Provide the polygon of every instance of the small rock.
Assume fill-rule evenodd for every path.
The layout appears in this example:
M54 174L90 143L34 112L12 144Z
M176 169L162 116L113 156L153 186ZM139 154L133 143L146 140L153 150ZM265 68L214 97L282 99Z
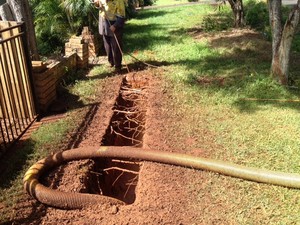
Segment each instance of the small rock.
M113 214L117 214L118 210L118 207L114 205L111 207L111 213Z

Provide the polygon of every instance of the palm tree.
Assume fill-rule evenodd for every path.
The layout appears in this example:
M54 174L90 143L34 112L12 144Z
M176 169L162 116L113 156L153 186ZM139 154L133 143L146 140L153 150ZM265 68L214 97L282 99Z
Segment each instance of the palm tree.
M77 33L81 32L83 26L88 26L92 29L96 29L98 22L97 9L94 8L90 1L91 0L60 0L60 5L63 9L66 14L68 19L69 25L73 32L77 32Z
M57 33L69 31L69 27L65 24L67 19L65 14L61 7L59 6L60 0L44 0L46 1L41 1L36 7L34 11L35 19L35 25L36 31L38 35L45 32L52 34L53 33Z
M65 40L69 35L71 31L67 21L68 21L66 14L60 6L60 0L48 0L40 1L36 0L38 1L33 2L33 9L35 29L38 41L39 49L42 54L46 54L56 50L59 46L64 44Z

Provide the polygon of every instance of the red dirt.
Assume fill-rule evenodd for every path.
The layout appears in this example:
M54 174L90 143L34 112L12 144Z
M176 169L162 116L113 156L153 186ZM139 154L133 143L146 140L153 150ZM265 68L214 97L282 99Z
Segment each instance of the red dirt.
M202 200L197 198L198 192L196 188L188 186L189 181L199 180L199 188L208 182L204 172L195 170L149 162L141 162L141 168L139 174L139 178L136 189L136 199L133 204L122 206L108 206L96 205L80 210L66 210L58 209L42 205L26 195L21 203L16 207L17 215L14 219L14 224L130 224L201 224L201 215L206 207L208 199L204 197L204 201L201 207L197 206ZM165 123L171 121L166 112L162 111L163 101L169 101L170 99L163 86L159 70L145 70L134 73L134 77L142 77L147 81L146 90L147 94L146 119L145 132L143 142L144 149L150 148L155 150L183 152L185 150L166 145L166 137L169 133L165 127ZM89 116L89 120L83 122L83 126L78 128L78 134L69 135L72 137L81 136L76 139L72 138L64 148L82 147L92 145L99 145L109 124L112 113L112 108L118 95L119 87L123 77L117 76L108 79L104 88L97 99L100 104L95 106ZM74 192L85 192L85 187L84 182L86 174L85 169L90 167L92 164L90 160L83 160L81 161L71 162L66 165L62 166L51 173L44 182L53 188L63 191ZM185 141L187 145L193 144L195 140L191 138ZM193 155L202 154L201 150L194 150ZM217 223L221 221L217 217L213 222ZM214 209L210 209L212 214ZM179 118L172 118L175 120Z
M247 217L254 223L267 224L270 220L270 215L266 213L265 207L269 207L257 201L254 206L252 200L259 197L269 186L246 181L236 182L231 178L208 172L148 162L142 162L136 189L136 199L133 204L122 206L95 205L81 210L62 210L43 205L20 190L22 197L11 214L13 218L5 224L124 224L241 224L238 217ZM157 150L191 154L197 156L209 157L216 151L227 152L222 145L217 143L215 134L206 128L207 112L201 108L195 112L201 115L203 110L202 120L197 122L197 129L190 133L181 131L180 127L188 128L193 125L193 118L185 118L186 111L173 110L177 107L176 97L169 92L171 84L161 78L161 70L144 70L134 73L136 77L143 77L148 80L146 91L147 92L146 121L143 147ZM112 108L118 95L119 87L122 81L121 75L105 79L95 100L96 104L88 106L76 106L75 114L86 115L76 132L67 135L66 142L62 144L61 150L100 144L108 126L113 113ZM90 160L83 160L69 163L51 172L44 182L53 188L70 192L85 192L85 184L86 170L94 163ZM224 40L229 35L225 32L218 36L205 36L196 32L195 38L208 38L212 46L218 47L228 44ZM198 79L199 84L204 85L213 83L220 86L229 81L220 76L214 79ZM241 40L238 32L233 32L237 42ZM254 196L249 190L256 190L257 196ZM5 209L5 205L0 204L0 211ZM262 51L266 58L270 57L267 53ZM243 207L248 203L249 207ZM250 31L249 35L254 36ZM280 215L280 211L276 212Z
M118 207L114 206L96 205L80 210L64 210L46 206L42 204L25 194L15 208L11 222L15 224L138 224L233 224L233 221L224 221L223 215L228 213L227 209L233 207L226 198L220 200L210 192L212 184L218 175L206 172L149 162L141 162L138 181L135 192L136 198L133 204ZM173 101L173 96L169 92L168 83L162 79L160 69L145 69L128 75L137 78L143 78L147 97L145 133L143 140L143 148L148 149L186 153L206 157L210 156L212 149L218 149L214 141L214 135L205 129L205 120L203 126L198 128L200 135L187 137L180 137L181 131L176 129L172 126L179 122L188 123L192 121L183 121L182 115L177 115L172 112L176 106ZM61 150L94 145L100 145L108 127L113 113L112 109L116 101L123 76L115 76L105 79L95 98L96 103L89 106L78 105L74 113L85 114L85 119L80 122L76 132L67 135L66 142L62 144ZM94 163L90 160L71 162L58 168L50 173L43 182L51 187L62 191L73 192L86 192L85 184L87 172ZM221 77L214 80L198 80L199 83L204 84L213 82L221 85L226 81ZM214 37L206 37L195 33L196 38L209 38L213 46ZM198 149L190 150L199 142L205 149ZM230 181L226 182L227 188L232 185ZM240 36L237 31L235 36ZM224 37L228 36L224 32Z

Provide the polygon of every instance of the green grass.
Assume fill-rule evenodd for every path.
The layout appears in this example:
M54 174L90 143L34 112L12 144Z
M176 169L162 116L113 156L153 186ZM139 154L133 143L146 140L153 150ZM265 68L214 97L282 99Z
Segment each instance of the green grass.
M179 4L188 3L188 0L158 0L153 4L159 6L172 5Z
M140 11L138 18L127 21L125 36L125 52L129 52L144 61L157 61L164 65L165 72L161 75L164 81L163 85L172 97L168 102L162 101L161 110L171 118L177 118L175 123L173 119L171 124L166 124L165 128L170 135L166 138L166 145L191 153L193 149L204 149L208 151L211 158L224 160L243 165L296 173L300 173L300 147L299 103L292 103L276 101L246 101L245 98L299 99L299 91L280 86L269 76L270 60L270 45L265 40L246 36L242 33L237 37L220 36L221 32L212 31L208 33L200 29L211 13L217 18L215 9L203 4L183 7ZM212 204L221 204L226 206L215 215L206 210L201 219L207 225L217 217L230 224L300 224L300 191L291 189L255 183L208 173L210 182L201 191L207 193ZM15 159L7 164L13 172L0 179L0 200L7 208L6 212L12 209L17 197L21 195L22 177L25 171L33 162L55 150L63 141L63 136L77 125L72 119L81 117L74 111L70 116L71 122L66 120L42 127L32 136L32 140L25 145L24 150L19 152ZM93 79L75 80L69 90L85 103L96 100L93 95L100 87L97 78L107 77L109 69L96 67L90 74ZM190 207L199 208L204 194L200 192ZM186 185L193 189L198 185L199 181L186 179ZM191 34L195 32L200 35L207 34L208 38L195 39ZM195 142L189 145L184 141L191 137ZM134 62L129 56L125 56L127 64ZM296 45L300 41L295 39ZM218 27L227 27L226 24Z
M141 12L137 19L128 21L126 35L126 49L136 53L137 57L143 60L163 62L167 71L162 75L166 81L166 88L170 89L173 101L172 105L165 103L163 110L168 113L169 117L180 118L177 122L166 126L171 136L165 142L170 146L186 149L187 154L194 148L209 150L212 158L228 161L248 166L295 173L300 173L300 147L299 102L292 103L276 101L254 101L242 100L246 98L271 99L299 99L299 90L288 89L279 85L269 75L271 47L265 39L249 38L242 34L236 38L228 37L218 37L216 32L210 32L210 36L217 35L212 41L204 38L199 40L195 39L188 33L194 29L202 26L208 12L215 14L214 9L201 5L196 6L146 11ZM300 194L298 190L262 185L230 178L224 178L210 173L212 184L207 191L211 194L212 203L222 201L231 208L228 212L220 212L223 221L230 221L234 224L300 224ZM188 137L198 141L190 146L186 146L185 141ZM205 222L213 221L213 216L207 213ZM233 199L237 196L244 201L236 204ZM196 186L197 181L190 181L190 187ZM198 196L201 205L202 193Z
M79 96L80 96L80 99L78 100L82 100L84 104L90 101L94 101L96 100L95 91L98 87L98 83L91 79L86 79L88 80L80 81L76 81L74 85L70 88L70 90L74 95Z
M156 6L156 5L159 6L174 5L183 4L191 2L206 2L203 0L194 1L182 0L155 0L157 1L153 4Z
M80 107L84 106L84 104L94 103L98 99L95 99L95 94L102 86L103 79L94 80L90 79L82 79L82 71L78 74L72 74L73 78L69 77L65 80L68 82L68 91L70 96L77 96L76 99L70 99L67 101L75 101L74 106L75 109L69 111L64 119L47 124L43 124L38 130L34 131L28 140L21 142L22 147L14 150L13 154L9 154L8 159L4 158L0 159L3 168L5 168L0 177L0 223L9 221L14 219L16 211L13 209L19 201L28 201L28 199L24 199L23 181L23 177L28 168L36 162L52 153L63 150L67 144L68 145L79 137L72 136L72 133L76 134L76 131L85 118L88 108L76 109L76 104L80 103Z
M30 139L24 142L22 148L17 150L12 154L10 155L9 159L1 159L1 164L5 167L5 172L1 174L0 181L0 201L2 205L3 209L2 213L0 215L0 221L2 222L6 221L10 218L14 218L14 212L13 208L16 203L22 199L22 195L24 195L23 186L23 177L27 169L33 164L40 159L48 155L52 152L61 150L59 147L66 137L65 134L72 129L74 129L75 123L70 121L69 119L63 119L58 122L51 124L42 125L37 131L32 134Z

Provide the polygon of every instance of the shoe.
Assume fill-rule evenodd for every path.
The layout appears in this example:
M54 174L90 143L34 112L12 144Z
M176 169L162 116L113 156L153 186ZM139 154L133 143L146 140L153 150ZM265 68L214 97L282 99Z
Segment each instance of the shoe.
M116 67L114 71L115 74L121 74L122 73L122 69L120 67Z
M108 61L109 64L112 69L114 66L114 62L112 61Z

